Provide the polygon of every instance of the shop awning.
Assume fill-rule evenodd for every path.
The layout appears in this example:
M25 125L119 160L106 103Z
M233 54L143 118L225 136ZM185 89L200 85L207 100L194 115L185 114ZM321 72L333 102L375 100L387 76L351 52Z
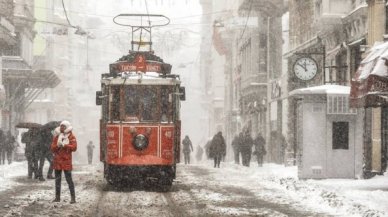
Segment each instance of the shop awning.
M361 63L354 77L351 82L350 102L352 107L375 107L388 106L388 42L384 42L386 43L375 44L368 52L367 56Z
M4 108L5 107L12 105L16 107L22 105L24 110L47 88L54 88L60 83L60 79L54 71L50 70L34 70L26 64L22 58L15 56L7 56L2 58L3 67L2 72L3 83L5 86L10 85L15 88L9 92L9 96L4 100L6 101L2 104ZM22 90L24 94L19 94Z
M24 82L26 88L36 88L40 89L49 88L53 88L57 86L60 82L60 78L58 76L54 71L50 70L32 70L21 58L13 57L3 57L3 67L2 69L3 83L5 83L12 80L16 80L18 82Z

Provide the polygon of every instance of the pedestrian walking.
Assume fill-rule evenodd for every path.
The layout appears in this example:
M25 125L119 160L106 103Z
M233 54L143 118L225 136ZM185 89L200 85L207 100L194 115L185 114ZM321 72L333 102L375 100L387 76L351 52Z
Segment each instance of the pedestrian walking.
M53 174L53 155L50 149L53 138L53 135L50 129L46 129L42 128L39 132L40 140L38 146L36 146L39 152L38 159L39 157L39 163L38 172L39 176L42 181L44 180L43 175L43 167L46 159L49 163L49 168L47 174L47 178L50 179L54 179Z
M6 152L6 135L5 135L3 130L1 128L0 130L0 164L5 164Z
M197 162L201 161L202 160L202 156L204 151L202 147L199 145L198 145L196 154L196 158Z
M7 158L8 164L10 164L12 163L13 153L15 149L16 146L15 145L16 140L14 136L12 135L11 131L8 131L6 137L5 150L7 154Z
M263 158L265 154L266 156L265 144L265 140L261 134L259 133L256 138L255 137L254 144L255 148L254 155L256 155L257 160L259 168L260 167L262 167L263 163Z
M231 145L233 149L234 153L234 158L235 164L239 164L240 162L240 147L239 136L237 135L236 134L232 141Z
M226 146L225 141L222 135L222 132L218 132L213 138L210 145L209 149L209 153L210 157L214 159L214 168L218 167L219 169L221 160L226 154Z
M183 147L182 152L183 150L184 156L185 164L190 164L190 154L193 150L192 142L191 141L188 136L187 134L182 142Z
M35 166L34 168L33 150L33 146L32 141L33 137L37 134L37 130L33 128L31 129L30 129L26 132L22 133L21 142L24 143L25 143L25 156L27 160L28 172L28 177L30 180L33 176L33 175L37 176L36 173Z
M70 190L71 199L70 203L76 203L75 196L75 190L74 183L72 179L72 173L71 175L72 167L72 152L75 152L77 149L77 143L76 138L73 133L71 124L67 121L62 121L59 127L55 129L56 134L51 145L51 150L54 154L53 167L55 171L55 198L53 202L60 202L61 185L61 181L62 171L63 171Z
M240 140L240 149L242 156L242 165L245 166L249 167L250 165L251 158L252 152L253 140L250 134L249 130L245 130L243 134L242 132L242 137Z
M210 148L212 139L211 139L205 144L205 148L204 146L205 150L206 158L209 159L213 158L214 157L210 156Z
M93 155L93 151L95 147L96 146L94 146L92 141L89 141L88 145L87 143L87 152L88 160L88 164L92 164Z
M285 155L287 144L286 140L282 133L278 133L278 137L279 147L280 151L279 149L279 158L280 164L285 164Z

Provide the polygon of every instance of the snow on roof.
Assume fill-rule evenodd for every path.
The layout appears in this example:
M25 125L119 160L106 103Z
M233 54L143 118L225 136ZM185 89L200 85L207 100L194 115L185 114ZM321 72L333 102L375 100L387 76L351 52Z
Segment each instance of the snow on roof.
M374 46L368 51L368 55L363 59L360 66L358 70L359 76L356 80L362 80L367 79L370 74L377 75L383 77L387 77L388 75L388 68L386 64L385 66L386 61L388 58L388 42L383 43L379 42L376 42Z
M376 42L372 48L368 51L368 55L362 60L361 64L363 64L374 60L380 57L384 58L388 58L388 42L383 43L381 42Z
M350 93L350 88L349 86L335 85L320 85L322 86L317 86L305 88L298 89L294 90L289 93L290 96L299 95L319 94L330 94L334 95L338 94L343 95L349 95Z

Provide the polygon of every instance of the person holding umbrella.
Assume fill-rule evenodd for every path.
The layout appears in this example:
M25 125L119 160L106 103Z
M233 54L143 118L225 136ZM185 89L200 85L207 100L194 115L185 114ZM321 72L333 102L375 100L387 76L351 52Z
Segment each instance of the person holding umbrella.
M50 121L42 126L40 129L41 138L41 152L42 152L40 157L42 162L44 162L45 158L49 163L49 168L47 174L47 179L54 179L53 174L53 155L51 151L50 150L51 144L53 139L54 131L60 124L60 122L58 121ZM43 168L43 164L41 164L39 168L39 169L40 174L44 174L42 172Z

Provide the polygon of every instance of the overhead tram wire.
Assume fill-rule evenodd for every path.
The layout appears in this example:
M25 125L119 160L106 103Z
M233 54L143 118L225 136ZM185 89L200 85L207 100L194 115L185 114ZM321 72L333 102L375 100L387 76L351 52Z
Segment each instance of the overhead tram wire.
M194 15L171 18L171 20L175 20L186 19L194 17L198 17L206 15L210 15L222 13L228 13L231 11L229 10L222 10L224 11L219 11L202 14L198 14ZM81 11L66 10L66 12L71 13L77 14L90 15L94 16L99 17L113 18L114 16L102 14L89 13L79 12ZM52 11L53 9L51 8L34 5L28 4L15 3L13 4L18 5L32 7L39 9L43 9L48 11Z
M241 40L246 30L247 26L250 16L250 15L252 8L253 0L250 0L250 3L248 15L246 21L242 34L240 36L239 40Z
M67 13L64 2L64 0L62 0L62 4L65 16L69 25L74 28L75 28L77 27L71 24L69 19Z

